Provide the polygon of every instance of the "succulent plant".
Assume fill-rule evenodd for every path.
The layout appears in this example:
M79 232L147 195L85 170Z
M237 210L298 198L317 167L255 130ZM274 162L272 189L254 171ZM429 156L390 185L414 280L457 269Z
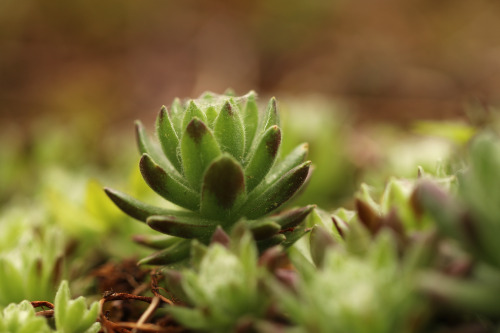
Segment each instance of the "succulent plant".
M147 223L151 228L170 236L155 242L152 246L164 249L158 253L141 261L150 264L169 264L189 257L190 239L197 239L206 245L219 225L228 233L237 221L243 218L255 237L261 250L278 243L290 244L305 231L295 228L314 207L310 206L297 209L284 214L263 219L296 194L308 178L311 162L306 160L308 144L301 144L277 163L282 138L276 98L271 98L265 112L259 112L254 92L241 97L205 93L200 99L188 101L184 107L177 98L168 111L166 107L161 108L156 124L156 132L161 148L149 139L141 122L136 123L137 142L142 155L139 165L144 180L155 192L182 209L168 209L149 205L118 191L106 188L106 192L113 202L124 212L134 218Z
M100 329L100 324L96 322L99 310L99 305L96 301L87 309L86 301L84 297L79 297L75 300L71 300L68 282L64 280L61 283L55 297L55 313L54 313L57 332L66 333L97 333Z
M258 254L255 242L251 234L240 222L229 237L221 228L217 230L213 241L208 247L195 241L193 245L192 267L180 271L168 269L164 269L168 290L183 301L188 306L178 306L170 307L166 310L177 321L187 328L198 331L219 332L247 331L242 328L250 328L265 317L271 302L271 297L264 287L263 281L267 275L264 267L258 265Z
M500 223L499 219L500 209L500 194L499 189L500 183L498 175L500 168L500 140L496 136L489 134L482 134L475 138L470 146L468 168L458 175L459 184L457 194L450 193L437 184L430 182L421 183L418 188L419 200L423 209L434 221L441 237L452 241L448 247L458 248L458 253L465 258L459 265L468 268L463 275L452 271L438 272L430 271L422 276L421 286L426 291L432 294L445 303L452 304L454 308L458 308L486 316L498 317L500 313L500 302L496 296L500 293L500 246L498 242L498 235L500 231ZM448 262L457 258L447 258Z
M29 333L34 332L45 333L52 332L45 318L36 315L33 307L30 302L25 300L18 304L10 303L0 314L0 332L19 333Z
M46 226L33 230L36 226L28 224L25 219L1 220L3 229L7 235L14 236L13 232L16 228L16 224L24 226L23 235L13 243L11 248L4 250L0 250L0 293L0 308L11 303L17 303L23 300L52 300L54 292L61 277L65 275L65 271L63 263L65 241L63 233L59 230L52 226Z
M271 283L273 293L278 300L278 307L289 316L290 321L298 326L290 328L288 332L409 332L418 331L415 325L419 324L418 319L422 312L422 302L417 294L414 282L414 267L407 265L407 259L400 263L395 239L390 232L383 231L372 241L364 254L355 254L341 244L336 244L330 233L321 227L316 227L311 234L311 248L313 252L321 252L320 256L311 253L316 267L295 252L291 253L291 259L297 269L297 278L294 286L291 290L278 283Z

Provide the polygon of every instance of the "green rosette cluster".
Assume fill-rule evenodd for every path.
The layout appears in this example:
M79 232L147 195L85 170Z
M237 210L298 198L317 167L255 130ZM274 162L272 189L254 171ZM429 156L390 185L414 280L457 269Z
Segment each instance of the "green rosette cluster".
M207 93L198 99L188 101L183 105L177 98L169 109L162 107L157 118L156 135L160 144L150 140L142 124L136 123L137 141L141 155L140 170L145 181L156 193L181 208L176 210L157 207L141 202L123 193L106 188L106 192L113 202L124 212L135 219L145 222L152 228L169 236L158 238L138 238L143 244L163 250L141 261L148 264L171 264L189 257L190 239L196 239L207 245L218 226L229 233L237 221L244 219L261 250L277 244L290 245L305 232L304 228L298 227L314 206L309 206L288 211L278 215L268 216L298 192L309 177L311 161L306 161L308 144L302 144L277 162L282 138L276 98L271 98L264 113L258 110L255 93L251 92L245 96L237 97Z

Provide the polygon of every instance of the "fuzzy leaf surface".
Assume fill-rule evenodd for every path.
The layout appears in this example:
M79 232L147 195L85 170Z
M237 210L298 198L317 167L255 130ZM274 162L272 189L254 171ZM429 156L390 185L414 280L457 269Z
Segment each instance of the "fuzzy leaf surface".
M187 126L181 140L181 155L185 177L187 178L193 189L198 190L201 188L201 182L205 171L212 161L221 154L219 147L210 129L206 126L204 122L197 118L193 118Z
M223 152L227 152L237 159L238 161L242 161L245 147L245 138L243 124L238 111L234 108L228 100L223 106L215 122L214 131L215 136Z
M162 150L172 164L178 172L182 173L182 167L177 153L179 144L179 139L176 133L166 108L163 106L160 111L156 123L156 132L161 145Z
M197 210L199 206L200 197L198 193L173 178L163 169L148 155L144 154L140 161L140 170L143 177L146 182L154 191L167 200L182 207L192 210Z
M252 200L248 200L242 209L242 215L250 219L254 219L267 214L276 209L293 196L300 188L304 183L308 175L311 162L309 161L304 163L291 170L260 194Z
M201 211L202 215L223 220L229 218L232 209L242 204L246 197L245 186L245 180L243 171L240 164L230 155L225 154L211 163L204 176L202 191Z
M264 133L252 154L245 169L245 173L248 192L252 191L263 179L267 174L275 162L281 142L281 132L278 126L272 126Z

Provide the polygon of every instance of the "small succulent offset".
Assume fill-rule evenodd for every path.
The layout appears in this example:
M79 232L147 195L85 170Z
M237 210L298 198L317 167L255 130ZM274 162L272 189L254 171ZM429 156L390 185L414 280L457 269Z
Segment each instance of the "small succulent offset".
M54 306L55 330L44 317L36 315L33 305L29 301L24 300L18 304L12 303L7 306L0 314L0 332L4 333L33 333L31 332L44 333L54 332L61 333L97 333L100 329L100 324L96 322L99 310L99 305L96 301L87 309L86 301L82 296L75 300L70 300L70 293L67 281L62 281L56 294Z
M192 267L181 271L164 269L168 289L177 298L182 300L187 306L179 306L169 307L167 311L177 321L187 328L198 331L219 332L226 332L245 331L242 329L252 327L264 318L271 302L269 292L264 289L263 279L267 276L264 268L258 265L258 252L251 234L241 222L234 229L230 237L221 228L216 231L214 240L208 247L195 241L193 246Z
M468 263L469 267L467 274L459 275L444 274L440 272L427 272L423 277L421 283L423 289L437 296L441 300L460 308L486 316L498 317L500 313L500 302L497 296L500 292L500 245L498 241L498 236L500 232L500 179L498 175L500 168L500 140L490 133L477 136L470 145L468 169L458 175L459 183L457 195L446 192L443 188L432 182L427 182L420 185L419 193L422 206L433 219L441 236L454 240L450 243L466 252L464 263Z
M298 252L292 252L291 258L296 267L300 267L294 288L288 289L277 283L271 284L273 292L277 299L279 308L287 313L292 323L298 325L282 332L293 332L409 332L418 331L415 326L421 313L421 301L417 294L413 281L415 271L406 258L401 265L398 256L396 241L390 232L383 231L370 243L366 253L359 255L351 252L340 243L336 243L330 233L321 227L315 227L311 235L311 249L321 249L321 256L312 255L316 266L304 261Z
M311 162L306 160L308 144L301 144L288 155L276 163L282 138L276 98L271 99L265 112L259 112L254 92L244 96L236 97L206 93L198 100L191 100L183 107L177 98L170 109L162 107L157 119L156 133L162 149L149 139L141 123L136 124L137 141L141 155L140 168L144 180L160 196L184 209L175 210L157 207L141 202L123 193L107 188L106 192L113 202L124 212L134 218L147 223L151 228L170 236L154 241L145 240L142 242L163 251L140 261L149 264L169 264L183 260L189 256L191 238L207 245L218 225L229 233L237 221L245 218L247 226L253 233L260 250L276 244L289 245L304 233L304 229L296 228L314 207L308 206L263 219L292 197L304 184L309 175Z
M97 333L101 327L96 321L99 311L99 304L95 301L88 309L87 307L85 297L79 297L73 301L71 298L68 283L65 279L61 284L55 296L55 313L54 313L57 332L64 333Z
M18 304L10 303L0 314L0 332L19 333L33 333L31 332L47 333L52 331L48 325L47 321L42 317L36 315L33 307L30 302L25 300Z

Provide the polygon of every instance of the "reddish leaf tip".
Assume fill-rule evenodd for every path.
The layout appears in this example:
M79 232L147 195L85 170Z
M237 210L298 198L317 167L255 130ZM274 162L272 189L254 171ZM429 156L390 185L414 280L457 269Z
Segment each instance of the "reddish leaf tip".
M198 144L201 140L203 136L208 130L208 129L204 122L195 117L195 118L190 121L186 129L186 133Z

